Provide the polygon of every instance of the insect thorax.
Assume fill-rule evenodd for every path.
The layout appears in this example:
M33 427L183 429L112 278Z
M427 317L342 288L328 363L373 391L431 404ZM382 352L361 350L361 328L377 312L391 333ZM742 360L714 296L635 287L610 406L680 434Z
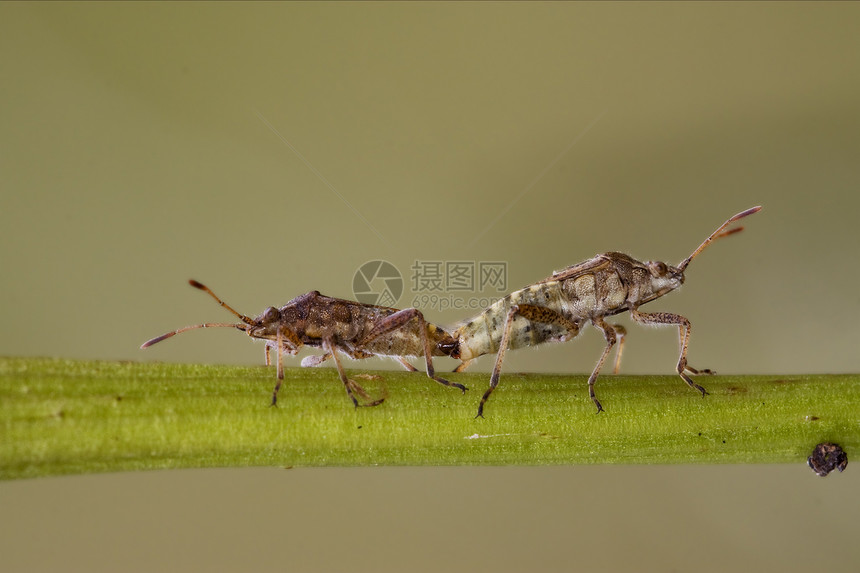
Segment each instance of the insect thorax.
M505 324L511 305L529 305L551 309L569 321L579 326L597 316L604 316L616 313L627 304L628 289L613 265L604 268L587 272L558 281L549 280L521 289L502 299L459 328L455 334L459 336L461 359L466 360L485 354L497 352L504 332ZM518 348L535 345L545 342L561 342L577 334L560 325L534 322L516 315L512 321L509 348Z

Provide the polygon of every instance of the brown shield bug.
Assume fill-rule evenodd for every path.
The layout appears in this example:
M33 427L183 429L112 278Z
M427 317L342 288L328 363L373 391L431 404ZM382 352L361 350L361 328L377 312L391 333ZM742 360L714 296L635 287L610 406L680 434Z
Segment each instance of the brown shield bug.
M382 356L395 357L407 370L416 370L404 357L424 356L427 375L438 383L465 391L462 384L450 382L436 375L432 362L432 355L446 355L453 342L451 335L436 325L426 322L421 312L413 308L402 310L329 297L313 291L297 297L279 308L269 307L256 317L251 318L238 312L221 300L206 286L194 280L189 280L192 286L207 293L242 322L236 323L206 323L189 326L161 335L144 343L140 348L145 348L185 331L201 328L224 327L236 328L251 337L265 342L265 361L270 366L270 348L277 351L277 383L273 392L271 404L276 405L278 392L284 377L283 354L296 355L302 346L322 348L324 354L317 356L308 356L302 362L302 366L316 366L330 358L334 360L340 379L355 406L374 406L383 402L384 398L372 400L359 384L347 377L338 355L343 353L354 359ZM354 394L371 401L361 404Z

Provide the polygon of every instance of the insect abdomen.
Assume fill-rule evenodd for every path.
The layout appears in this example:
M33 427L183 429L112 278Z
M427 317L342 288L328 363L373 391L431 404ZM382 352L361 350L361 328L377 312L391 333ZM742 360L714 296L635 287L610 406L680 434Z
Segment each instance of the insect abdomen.
M493 304L477 316L459 328L454 334L460 340L459 351L459 358L465 361L485 354L498 352L509 310L512 305L533 305L561 311L561 290L558 282L546 282L533 285L514 292ZM518 348L535 345L543 342L560 340L568 333L564 328L554 325L534 323L523 317L515 316L512 324L509 348Z

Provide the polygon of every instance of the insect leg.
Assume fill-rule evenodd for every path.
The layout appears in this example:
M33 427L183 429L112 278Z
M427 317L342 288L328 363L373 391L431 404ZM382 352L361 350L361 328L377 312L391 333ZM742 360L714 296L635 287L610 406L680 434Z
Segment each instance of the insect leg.
M277 378L278 380L273 391L271 406L276 406L277 402L277 395L283 381L284 376L283 365L283 335L280 328L279 330L278 328L276 341L277 355ZM266 349L267 366L269 357L268 350L269 346L267 344Z
M365 399L369 399L369 396L363 388L355 382L347 377L344 370L333 343L330 339L324 337L322 346L326 354L330 355L335 363L338 373L340 379L344 385L348 395L355 407L364 406L369 407L381 404L385 400L382 398L364 404L360 404L353 394L353 390Z
M717 373L714 370L708 369L698 369L691 367L688 363L685 366L685 371L695 375L713 375ZM683 343L683 339L684 333L682 329L679 329L679 348Z
M270 350L276 347L276 342L271 341L267 341L264 348L265 360L265 366L271 366ZM290 347L285 346L285 350L290 351Z
M462 363L455 368L453 372L457 373L460 372L464 371L470 365L473 360L474 359L470 359L470 360L463 361Z
M594 387L598 374L613 346L618 343L618 348L616 352L616 374L618 365L623 338L627 331L623 327L606 323L601 317L593 317L592 324L603 332L607 344L600 358L588 380L589 395L593 402L597 408L598 413L604 410L596 397Z
M307 368L319 366L332 357L331 354L325 353L321 355L309 355L302 359L301 363L301 367ZM340 350L351 358L355 360L369 358L375 356L373 353L356 350L342 349Z
M707 394L707 391L701 386L693 381L684 371L698 372L687 366L687 361L686 357L691 331L691 324L689 320L683 316L671 313L662 312L652 313L640 313L637 309L633 308L630 310L632 319L643 324L658 325L666 324L671 325L676 325L679 327L680 349L680 354L677 366L677 371L680 377L691 387L701 392L703 397Z
M398 362L407 370L411 372L415 372L418 370L414 366L405 359L401 357L397 357Z
M461 384L448 381L436 375L432 362L432 353L425 320L422 313L418 309L408 308L397 312L384 318L373 329L357 346L362 346L377 338L404 326L414 319L418 320L418 330L425 359L427 376L446 386L459 388L464 393L467 388ZM406 360L399 359L402 365Z
M484 394L479 404L477 417L483 417L483 409L485 403L499 382L502 363L509 344L514 319L518 316L522 316L531 322L536 323L549 324L564 327L568 332L565 339L573 338L579 333L579 325L571 321L553 309L533 305L521 304L511 306L507 314L497 357L491 377L490 386Z
M618 324L610 325L614 328L616 335L617 345L614 365L613 374L618 374L625 338L627 334L626 328Z
M273 392L271 406L276 406L278 392L282 384L284 377L283 355L285 351L295 355L302 343L300 339L290 330L279 326L277 331L275 345L277 352L277 382ZM266 350L267 365L268 365L269 355L268 349L270 345L267 341Z
M696 369L686 364L685 370L690 373L696 375L712 375L716 374L716 371L709 369Z

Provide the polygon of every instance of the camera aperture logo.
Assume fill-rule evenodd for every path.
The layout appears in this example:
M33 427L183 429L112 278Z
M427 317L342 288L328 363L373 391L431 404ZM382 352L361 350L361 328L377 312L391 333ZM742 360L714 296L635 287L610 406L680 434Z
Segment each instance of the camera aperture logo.
M415 260L411 268L411 300L404 304L420 309L434 309L440 311L449 309L468 310L482 309L492 304L498 299L498 295L488 297L470 296L490 289L498 293L507 291L507 263L503 261L465 261ZM360 303L396 307L404 293L404 282L402 273L392 263L382 260L372 260L361 265L356 271L353 278L353 294Z
M361 265L356 271L353 278L353 293L357 301L366 304L395 307L403 293L403 278L399 271L392 263L382 260L372 260Z

